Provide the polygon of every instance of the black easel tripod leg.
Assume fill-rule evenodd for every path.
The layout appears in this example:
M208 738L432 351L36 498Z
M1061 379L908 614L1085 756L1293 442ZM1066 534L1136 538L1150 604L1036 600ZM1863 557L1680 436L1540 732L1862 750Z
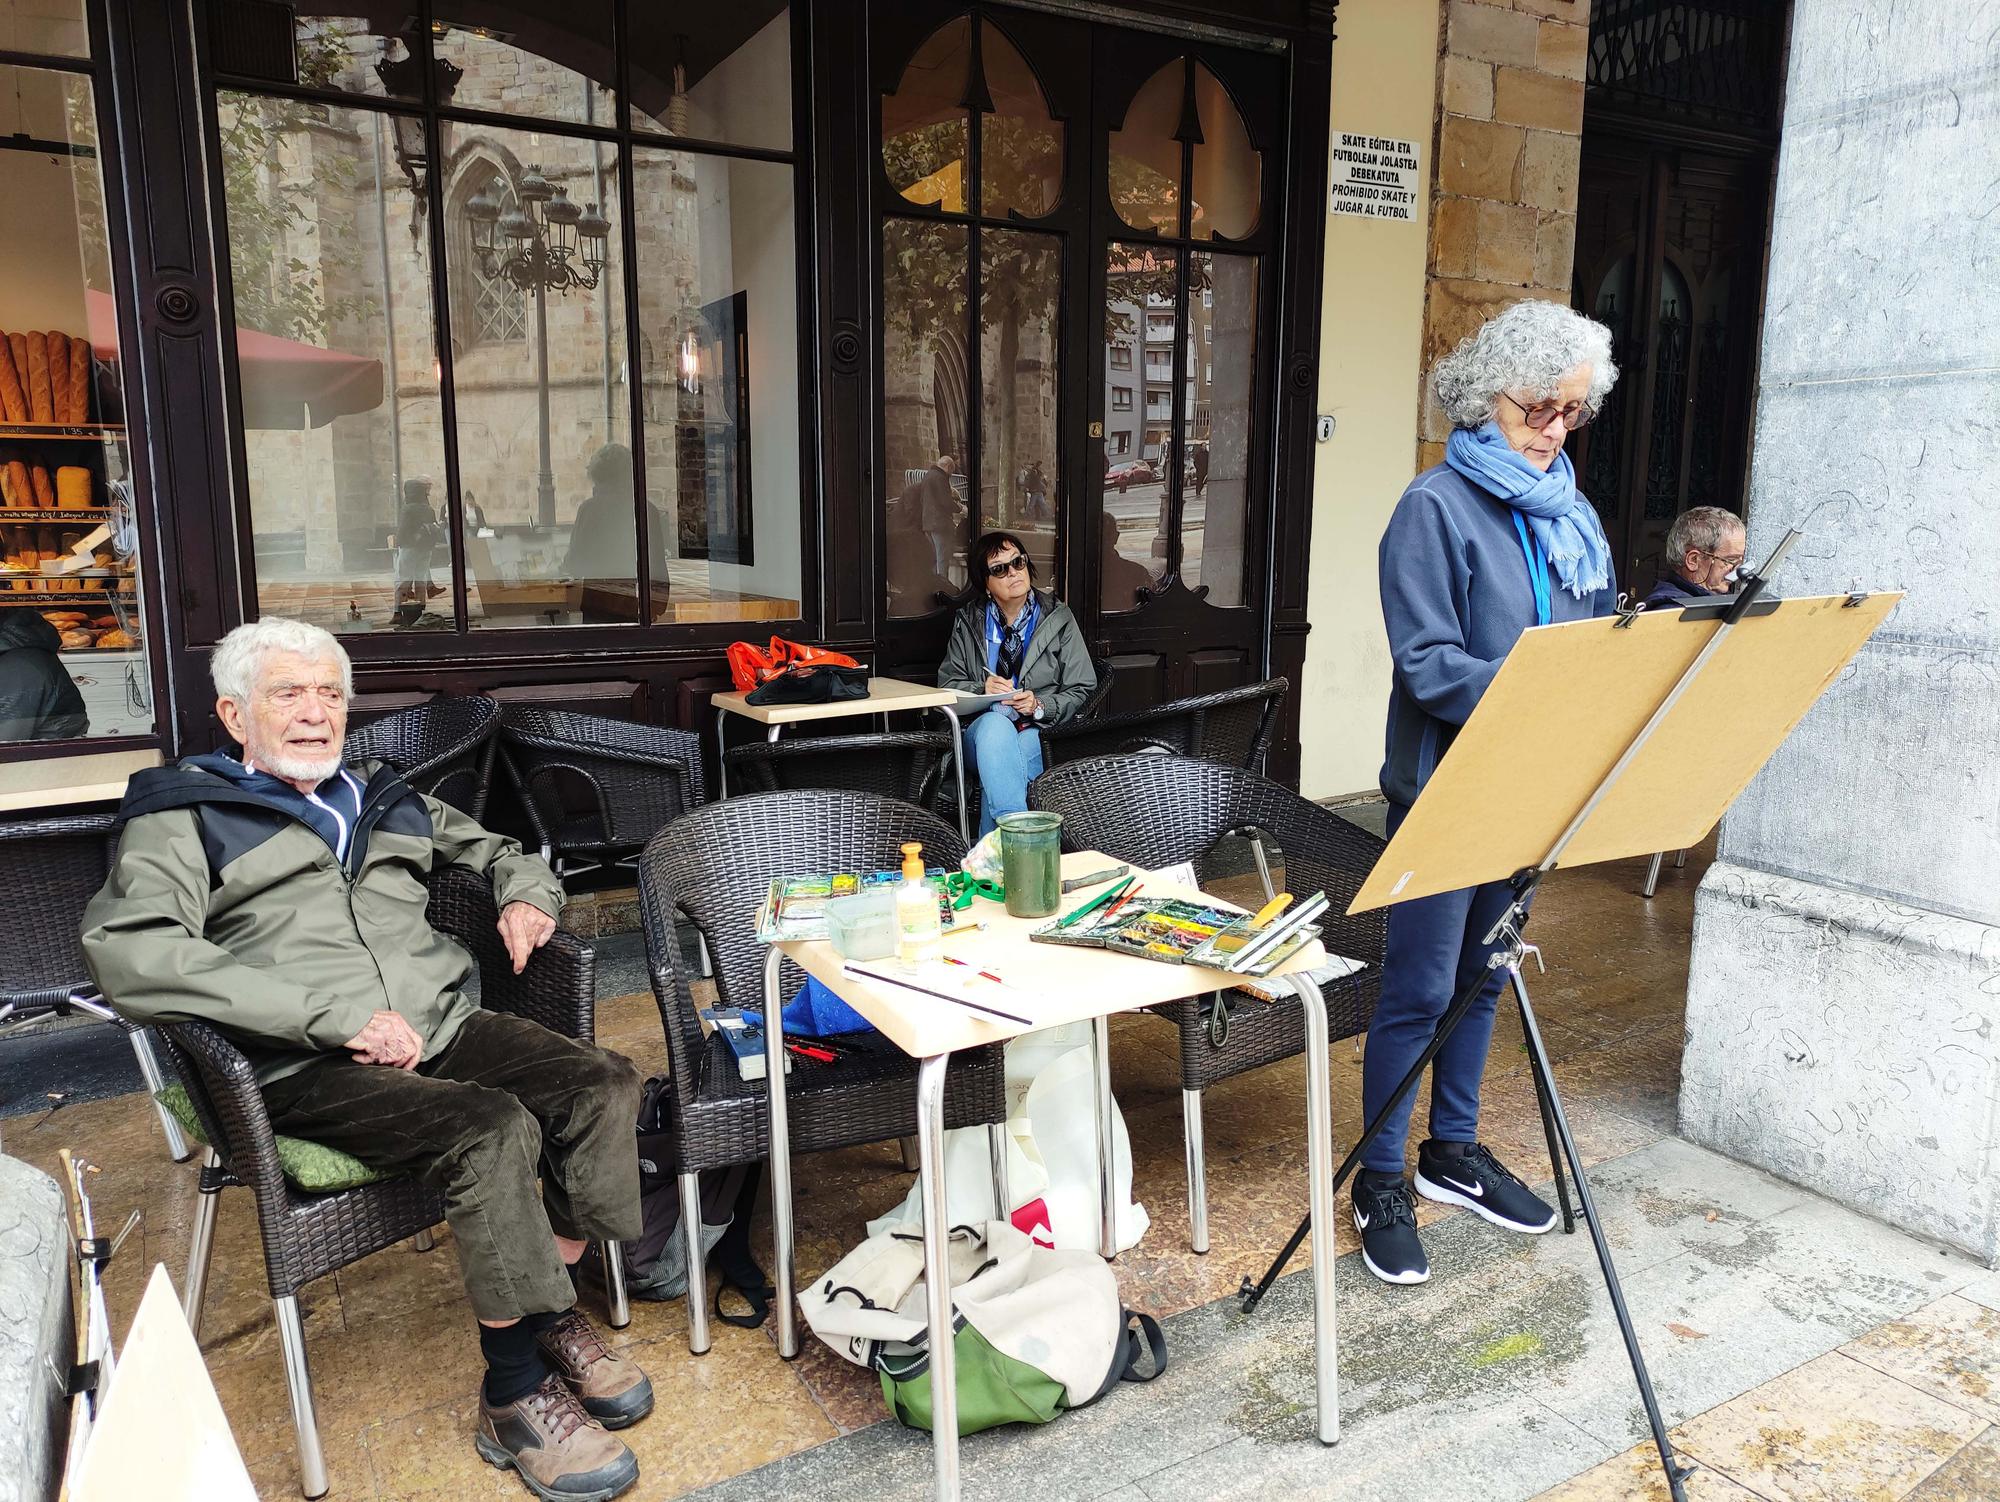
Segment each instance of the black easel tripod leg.
M1331 1189L1336 1192L1391 1116L1413 1092L1424 1071L1446 1043L1491 979L1491 971L1482 974L1469 986L1460 992L1440 1019L1429 1043L1373 1119L1367 1123L1356 1143L1341 1162L1334 1174ZM1310 1216L1302 1219L1293 1234L1254 1286L1246 1275L1240 1287L1241 1312L1247 1314L1255 1310L1309 1234Z
M1682 1479L1691 1472L1676 1460L1603 1230L1584 1175L1581 1157L1564 1113L1517 958L1506 969L1518 1004L1532 1062L1547 1086L1543 1109L1550 1116L1573 1175L1579 1207L1590 1233L1673 1501L1686 1502Z
M1574 1234L1575 1218L1567 1185L1560 1145L1550 1101L1552 1084L1543 1067L1543 1058L1533 1046L1528 1026L1528 1012L1522 1011L1521 1016L1533 1082L1547 1142L1554 1185L1559 1204L1565 1234Z

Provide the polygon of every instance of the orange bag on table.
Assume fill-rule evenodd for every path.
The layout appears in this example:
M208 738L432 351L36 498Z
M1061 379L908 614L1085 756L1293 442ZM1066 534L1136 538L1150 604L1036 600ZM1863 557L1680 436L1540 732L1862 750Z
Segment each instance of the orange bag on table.
M769 679L794 667L822 666L859 668L862 664L848 655L774 636L766 648L745 640L732 643L725 650L735 690L747 693L759 687Z

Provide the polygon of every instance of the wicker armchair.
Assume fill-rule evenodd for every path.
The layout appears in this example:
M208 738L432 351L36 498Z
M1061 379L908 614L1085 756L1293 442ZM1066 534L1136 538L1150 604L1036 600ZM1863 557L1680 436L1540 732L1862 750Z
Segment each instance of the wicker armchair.
M638 852L664 825L705 801L700 741L693 733L574 712L509 707L501 717L500 755L520 793L543 854L562 876L590 870L610 862L633 863Z
M1330 1039L1356 1036L1367 1031L1379 992L1387 924L1383 911L1348 916L1344 911L1384 847L1383 842L1328 810L1249 771L1179 755L1133 754L1069 763L1045 773L1029 787L1030 806L1061 813L1063 843L1070 849L1095 849L1150 870L1191 860L1205 880L1214 875L1214 850L1225 835L1255 829L1271 837L1283 853L1287 887L1301 897L1324 889L1331 905L1320 923L1328 952L1365 962L1367 969L1324 986ZM1247 1070L1297 1055L1305 1049L1303 1006L1294 996L1268 1003L1235 993L1222 996L1219 1025L1214 1000L1188 999L1151 1009L1179 1028L1192 1250L1208 1250L1202 1134L1202 1091Z
M699 1172L760 1161L770 1151L765 1081L744 1082L724 1039L703 1034L677 934L676 913L684 914L707 942L719 1004L762 1013L766 948L756 940L751 915L771 879L806 871L891 869L903 841L920 840L930 861L955 867L966 850L955 828L905 803L847 791L820 790L747 795L704 807L668 826L648 845L640 864L639 893L651 978L666 1037L673 1091L669 1104L671 1171L679 1176L688 1253L690 1351L701 1355L709 1346L699 1230ZM902 1138L916 1132L916 1062L884 1041L879 1049L851 1049L834 1063L794 1069L786 1078L791 1148L797 1154ZM946 1127L987 1125L997 1161L1006 1109L1002 1052L995 1046L956 1055L945 1086ZM787 995L803 981L802 973L786 962L782 979ZM773 1227L789 1246L789 1221Z
M1044 763L1047 768L1088 758L1142 751L1163 751L1261 772L1288 682L1282 677L1219 692L1176 700L1144 710L1087 721L1079 719L1043 730Z
M294 1189L280 1171L274 1132L249 1061L220 1031L202 1022L162 1024L161 1028L209 1145L202 1173L182 1303L198 1340L220 1190L240 1184L253 1192L297 1436L301 1493L313 1499L328 1491L297 1294L302 1286L407 1238L419 1237L419 1249L428 1250L430 1229L444 1219L444 1196L405 1175L331 1193L313 1194ZM594 955L589 945L559 929L519 974L515 975L496 928L497 912L487 879L460 867L449 867L431 877L429 915L432 925L467 948L479 964L482 1006L529 1018L567 1036L588 1040L594 1036ZM618 1247L611 1243L603 1260L610 1278L610 1322L620 1328L629 1322Z
M798 737L779 741L751 741L729 749L726 756L732 784L747 792L772 792L813 788L858 791L921 805L926 791L950 760L951 736L945 731Z
M373 756L393 766L413 788L436 797L476 819L483 818L489 792L500 710L496 702L483 696L441 696L352 729L347 736L344 755L349 762Z
M107 878L116 841L112 814L75 814L0 824L0 906L24 919L11 925L8 944L0 945L0 1026L29 1027L62 1016L82 1014L113 1023L126 1033L149 1092L156 1097L164 1082L148 1030L125 1022L105 1005L89 972L81 946L80 923L83 908ZM176 1121L155 1103L170 1153L177 1162L187 1159L191 1150Z

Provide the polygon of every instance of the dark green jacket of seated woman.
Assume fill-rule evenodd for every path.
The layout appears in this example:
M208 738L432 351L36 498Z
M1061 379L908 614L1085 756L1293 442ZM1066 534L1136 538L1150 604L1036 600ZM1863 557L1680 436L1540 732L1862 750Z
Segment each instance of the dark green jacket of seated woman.
M1043 723L1059 723L1073 718L1097 684L1095 670L1077 622L1069 608L1049 595L1036 592L1042 614L1027 647L1017 686L1033 691L1044 707ZM984 694L988 671L985 638L985 615L990 601L983 595L958 610L938 677L939 686L970 694Z

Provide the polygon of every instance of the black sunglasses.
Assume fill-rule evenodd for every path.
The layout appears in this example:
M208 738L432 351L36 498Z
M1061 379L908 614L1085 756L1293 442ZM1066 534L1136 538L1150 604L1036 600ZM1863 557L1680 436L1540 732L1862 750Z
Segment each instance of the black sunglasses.
M1017 554L1002 561L987 564L985 571L988 578L998 579L1018 569L1028 568L1028 561L1024 554Z

